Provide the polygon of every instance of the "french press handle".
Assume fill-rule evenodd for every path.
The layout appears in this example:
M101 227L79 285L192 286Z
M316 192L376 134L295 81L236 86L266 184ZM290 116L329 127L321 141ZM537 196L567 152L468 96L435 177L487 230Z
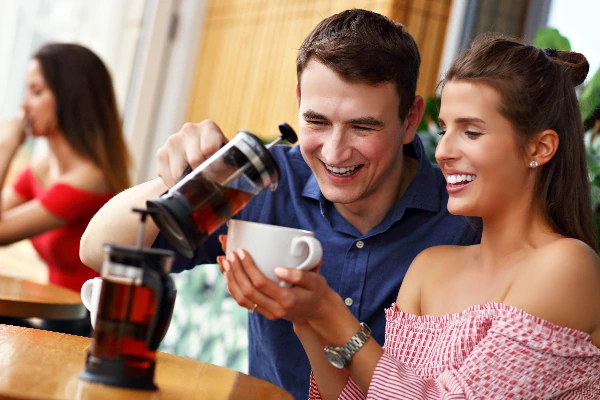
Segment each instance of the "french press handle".
M161 342L165 335L171 320L176 295L176 291L174 283L172 279L169 275L163 275L151 269L145 269L143 275L142 284L152 290L156 300L156 309L147 334L146 341L147 348L153 351L157 350Z

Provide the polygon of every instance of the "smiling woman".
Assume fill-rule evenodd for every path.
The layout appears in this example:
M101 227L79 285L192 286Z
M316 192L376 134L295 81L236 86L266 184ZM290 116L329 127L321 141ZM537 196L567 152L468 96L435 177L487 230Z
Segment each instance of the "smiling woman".
M445 97L452 96L445 104L442 97L442 111L451 112L453 117L470 117L457 109L461 104L481 116L487 126L470 124L457 120L466 137L475 138L481 134L481 157L493 157L498 154L512 159L489 160L490 168L496 168L495 175L503 175L503 182L497 182L496 188L488 188L499 196L509 182L511 188L520 187L515 180L524 177L533 180L527 189L551 229L564 236L579 239L598 251L592 220L583 131L578 102L573 88L585 80L589 66L584 56L578 53L548 49L546 51L505 39L490 39L484 37L473 43L471 52L459 56L445 77L449 89ZM483 55L495 58L507 57L506 62L491 64ZM436 157L439 161L447 156L438 146ZM538 169L531 169L531 161L535 161ZM482 103L489 102L493 107Z
M498 213L500 209L513 208L522 204L530 204L532 199L521 191L509 190L506 188L527 187L527 174L524 173L528 167L518 146L516 134L510 122L497 111L500 104L500 95L494 88L486 84L466 82L455 80L445 85L442 95L442 105L439 118L443 136L436 149L436 159L447 179L449 195L448 209L452 214L486 217L491 213Z

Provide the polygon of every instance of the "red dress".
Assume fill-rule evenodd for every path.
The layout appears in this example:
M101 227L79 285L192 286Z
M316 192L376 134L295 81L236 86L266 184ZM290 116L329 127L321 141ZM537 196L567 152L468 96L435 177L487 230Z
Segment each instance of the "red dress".
M38 181L29 167L20 174L14 185L15 192L27 201L37 199L52 214L67 222L63 226L43 233L31 238L32 245L48 266L50 283L57 285L79 292L85 280L100 276L97 272L84 265L80 260L79 253L80 240L89 222L93 216L114 194L110 193L99 194L76 188L64 183L57 183L45 189Z
M593 345L590 334L556 325L511 306L498 302L472 306L463 312L442 316L418 316L398 311L394 305L386 311L386 330L384 352L376 367L366 397L351 377L339 399L402 399L406 400L437 399L561 399L600 400L600 349ZM321 398L312 373L309 398L316 399Z

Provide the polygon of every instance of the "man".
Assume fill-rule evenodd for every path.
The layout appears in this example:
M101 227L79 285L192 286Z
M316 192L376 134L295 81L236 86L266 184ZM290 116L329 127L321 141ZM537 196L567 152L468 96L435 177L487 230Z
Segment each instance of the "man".
M324 250L321 273L354 314L372 328L375 339L383 343L385 318L383 310L394 302L405 272L415 256L423 249L437 244L473 244L479 239L465 218L448 215L446 184L441 172L429 163L420 140L414 135L423 113L423 98L415 95L420 59L416 44L403 26L373 12L362 10L348 10L320 22L301 45L297 59L299 117L299 147L278 146L271 150L283 174L276 192L265 191L255 198L235 218L314 231ZM174 184L188 163L194 168L227 141L217 126L208 120L198 124L186 124L158 153L159 178L131 189L115 197L94 218L82 240L81 255L86 264L96 269L101 267L103 241L134 243L139 222L129 210L133 206L144 207L146 199L156 197ZM307 398L310 366L290 322L283 320L270 321L253 312L249 318L249 373L282 386L298 398ZM223 227L197 250L192 261L178 256L174 269L179 270L215 260L222 252L217 237L227 229ZM159 247L170 247L152 224L146 231L144 242Z

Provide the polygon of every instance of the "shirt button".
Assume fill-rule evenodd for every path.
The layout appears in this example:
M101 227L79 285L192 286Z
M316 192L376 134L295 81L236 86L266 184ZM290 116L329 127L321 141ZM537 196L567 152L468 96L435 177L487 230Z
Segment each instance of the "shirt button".
M344 301L347 306L351 306L353 303L353 302L352 298L349 298L349 297L344 300Z
M364 242L360 240L356 242L356 247L360 249L362 249L364 246Z

